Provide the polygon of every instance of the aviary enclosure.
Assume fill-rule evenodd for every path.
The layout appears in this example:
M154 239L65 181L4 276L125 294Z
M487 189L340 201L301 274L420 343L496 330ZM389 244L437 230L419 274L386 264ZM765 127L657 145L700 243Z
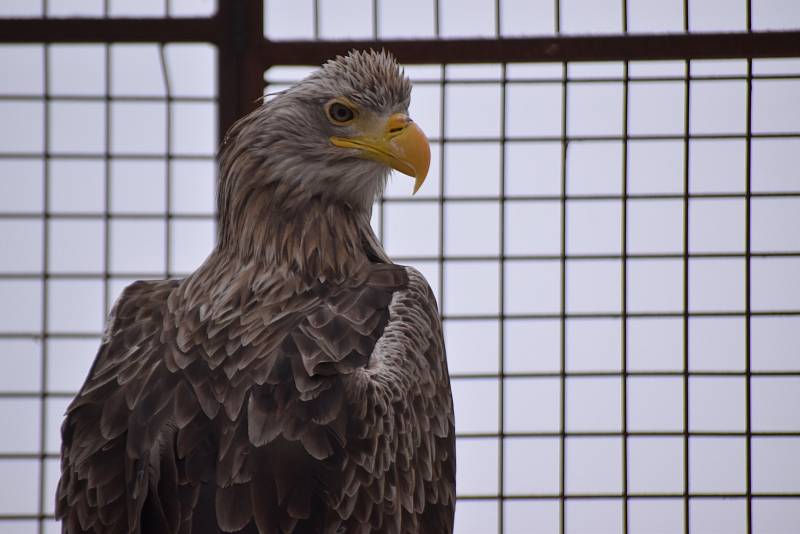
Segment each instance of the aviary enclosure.
M147 0L19 0L0 4L0 219L0 480L0 532L60 532L52 516L61 416L92 362L106 312L121 289L135 279L180 276L198 266L214 242L214 153L225 130L264 95L291 83L328 58L353 48L386 48L400 58L415 84L411 111L431 139L434 161L430 179L415 197L405 180L394 180L374 210L374 225L396 262L417 265L434 287L443 314L456 404L458 471L457 533L800 533L800 88L800 8L789 0L416 0L401 2L382 0Z

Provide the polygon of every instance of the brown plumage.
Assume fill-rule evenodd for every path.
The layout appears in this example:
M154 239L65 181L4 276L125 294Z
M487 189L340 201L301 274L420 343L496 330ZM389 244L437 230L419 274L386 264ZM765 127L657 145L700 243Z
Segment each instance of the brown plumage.
M99 351L85 384L69 408L62 429L62 472L55 511L66 533L138 533L435 534L452 533L455 498L454 417L441 328L434 296L422 276L414 269L391 263L368 225L372 200L382 191L389 169L384 161L332 144L333 138L354 138L370 125L407 110L411 85L387 54L353 53L335 60L240 121L229 133L220 156L219 241L205 263L184 280L140 281L124 290L111 313ZM338 123L325 114L331 100L340 98L356 111L354 121Z

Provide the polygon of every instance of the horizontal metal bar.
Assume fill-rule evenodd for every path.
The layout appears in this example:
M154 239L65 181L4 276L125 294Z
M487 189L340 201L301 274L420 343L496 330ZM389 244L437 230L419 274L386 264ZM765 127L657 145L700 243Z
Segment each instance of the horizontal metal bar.
M330 58L353 49L387 49L396 55L400 61L409 64L594 61L784 57L796 56L800 47L800 31L769 32L591 35L488 39L358 40L324 41L275 41L263 39L259 52L264 66L285 65L318 65ZM224 37L224 26L216 16L208 18L148 18L0 19L0 42L12 43L65 42L205 42L220 43Z
M632 260L651 260L692 258L697 259L732 259L759 258L791 258L800 257L800 251L773 252L769 251L761 252L723 252L717 253L691 252L687 254L682 252L662 253L630 253L626 255L612 253L602 254L533 254L529 255L517 254L493 255L457 255L403 256L393 255L392 260L398 263L407 262L428 262L436 261L455 262L502 261L557 261L562 259L576 261L610 261L627 259Z
M482 439L555 438L565 437L578 439L604 437L614 438L631 437L647 437L651 438L666 437L686 437L709 438L742 437L776 438L795 437L800 437L800 431L762 431L756 432L734 431L620 431L570 431L506 432L502 434L494 432L488 432L456 433L456 437L463 440L468 439Z
M0 394L0 399L11 398L17 399L21 398L25 399L36 398L36 399L43 398L73 398L77 393L77 391L66 392L64 391L2 391Z
M56 453L45 453L33 452L29 453L25 452L5 452L0 454L0 460L18 460L41 459L56 459L60 457L60 454Z
M550 313L466 314L443 314L442 319L446 321L472 321L495 320L536 320L571 319L579 320L632 318L637 319L649 319L695 317L744 317L748 316L757 317L767 317L800 316L800 310L784 310L752 311L748 314L743 309L735 311L691 311L687 312L679 311L639 312L628 312L624 314L619 312L600 312L562 313L554 312Z
M692 81L744 81L751 80L755 81L764 80L800 80L800 69L797 74L774 74L754 75L748 78L745 74L695 75L686 76L670 75L651 75L631 76L627 79L618 76L594 77L569 76L564 78L543 77L537 78L525 77L501 79L499 76L482 78L416 78L411 74L411 80L414 85L488 85L502 83L506 85L521 85L536 84L540 85L557 84L588 83L592 84L621 83L629 82L634 85L642 84L675 83L683 83L687 80ZM271 78L267 75L266 80L267 85L291 85L298 82L299 78Z
M718 493L638 493L629 492L625 493L602 493L594 494L572 493L561 494L557 493L527 494L511 494L457 495L458 500L480 501L487 500L512 500L580 500L637 499L680 499L684 498L693 499L728 499L735 498L744 499L751 496L755 499L759 498L770 499L795 499L800 498L800 493Z
M43 334L40 332L9 332L0 332L0 339L27 339L31 340L54 339L98 339L102 338L102 332L50 332Z
M781 32L615 35L573 36L485 39L372 40L328 41L265 41L261 53L264 65L319 65L328 59L355 49L385 49L390 51L403 63L408 64L600 61L782 57L797 56L800 49L800 31Z
M55 520L54 514L0 514L0 521L17 521L50 520Z
M138 160L153 161L170 160L193 161L214 161L217 157L213 154L181 154L171 153L167 154L165 149L165 153L89 153L61 152L56 153L50 152L46 153L42 152L0 152L0 159L32 159L36 160L45 159L94 160L104 161L106 160Z
M522 135L466 137L451 136L441 137L432 136L428 139L432 143L462 143L466 144L479 143L548 142L552 143L575 142L667 141L704 140L734 140L761 139L794 139L800 137L800 132L779 132L751 133L748 137L747 133L721 133L671 133L631 134L627 135L609 134L577 135L536 135L526 136Z
M218 102L218 98L211 96L175 96L127 95L88 95L68 94L60 95L51 93L46 96L47 101L51 103L66 102L89 102L94 103L117 102L146 102L169 103L214 103ZM0 101L12 100L13 101L32 101L36 102L45 100L44 94L0 94Z
M0 213L0 220L8 219L17 220L21 219L28 220L39 220L44 219L51 220L55 219L74 220L103 220L107 219L128 220L154 220L158 221L179 220L215 220L216 217L214 213L180 213L170 212L169 214L159 213L143 213L139 212L123 213L81 212L69 213L71 212L51 212L44 213L33 213L27 212L23 213L5 212Z
M507 194L502 196L492 195L477 195L473 196L449 195L442 197L432 196L426 197L417 195L404 197L396 196L387 196L383 198L385 204L399 203L437 203L441 201L448 202L498 202L502 200L507 202L524 201L540 201L544 202L565 200L574 201L613 201L626 199L631 200L681 200L685 198L694 199L714 199L777 198L790 198L800 196L800 190L796 191L752 192L748 195L744 192L714 193L654 193L642 194L630 193L626 195L616 194L588 194L544 195L519 195Z
M793 370L748 371L740 370L706 370L700 371L690 370L686 371L680 370L626 370L562 371L507 372L501 373L449 373L452 380L496 380L502 378L507 380L530 379L541 379L567 377L575 378L634 377L648 377L652 378L667 377L683 377L687 376L706 377L743 377L747 376L762 377L800 377L800 368Z
M11 43L44 43L63 42L67 43L112 42L216 42L221 37L216 17L206 18L57 18L25 19L0 18L0 42Z
M146 273L140 272L105 272L101 270L94 272L78 272L72 273L66 272L60 273L49 270L46 273L42 271L34 272L0 273L0 280L94 280L98 281L107 280L129 280L134 279L138 280L159 279L163 279L164 272L163 270ZM181 278L189 275L192 271L170 271L170 278Z

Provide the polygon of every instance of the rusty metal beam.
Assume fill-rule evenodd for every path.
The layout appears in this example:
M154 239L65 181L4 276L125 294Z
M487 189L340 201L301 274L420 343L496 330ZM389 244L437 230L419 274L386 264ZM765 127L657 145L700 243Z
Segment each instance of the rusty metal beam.
M374 41L355 40L351 41L265 41L261 48L262 60L265 66L280 65L317 65L332 57L352 49L384 48L395 54L399 61L410 64L443 63L559 62L572 61L670 60L775 57L800 56L800 31L783 32L629 35L609 35L484 39L441 39Z
M65 43L92 42L217 42L221 37L216 17L210 18L152 18L144 19L122 18L83 18L63 19L53 18L31 19L16 19L0 18L0 43L46 43L61 42Z
M262 38L263 8L259 0L228 0L220 3L220 13L211 18L93 19L0 19L0 43L62 42L208 42L223 44L232 38L228 25L234 12L245 13L246 40L248 47L255 47L264 66L285 65L317 65L329 58L352 49L383 48L390 50L404 63L456 63L584 61L785 57L800 55L800 31L781 32L609 35L485 39L365 40L331 41L272 41Z

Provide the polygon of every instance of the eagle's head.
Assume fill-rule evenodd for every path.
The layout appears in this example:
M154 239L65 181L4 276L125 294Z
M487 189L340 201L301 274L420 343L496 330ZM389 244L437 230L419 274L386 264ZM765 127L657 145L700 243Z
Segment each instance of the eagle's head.
M301 82L275 96L232 128L226 140L221 157L220 212L227 207L222 205L223 196L252 191L270 185L311 197L317 196L358 209L369 210L373 201L382 192L390 170L394 169L415 178L414 193L421 186L427 174L430 161L429 144L424 134L408 115L411 84L392 56L385 52L353 52L328 62Z

